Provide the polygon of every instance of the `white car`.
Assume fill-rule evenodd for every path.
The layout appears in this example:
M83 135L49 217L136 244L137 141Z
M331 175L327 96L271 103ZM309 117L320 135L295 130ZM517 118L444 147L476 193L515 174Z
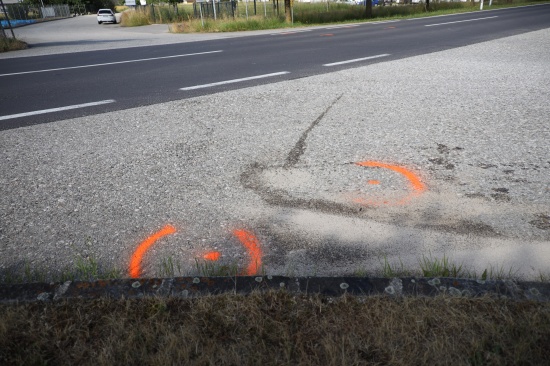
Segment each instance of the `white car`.
M117 23L116 17L113 11L109 9L100 9L97 14L97 18L98 24L101 24L105 22L111 22L115 24Z

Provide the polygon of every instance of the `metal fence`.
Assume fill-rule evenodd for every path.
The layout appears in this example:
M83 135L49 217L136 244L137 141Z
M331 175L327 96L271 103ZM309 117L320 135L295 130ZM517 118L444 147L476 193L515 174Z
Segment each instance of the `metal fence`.
M66 18L71 16L71 12L68 5L50 5L42 7L41 6L21 4L4 4L5 10L0 10L0 21L2 28L15 27L30 24L47 19Z
M211 1L198 1L192 4L195 18L215 18L240 17L260 15L267 16L275 16L279 15L279 0L266 0L262 1L258 0L242 0L239 2L231 0L232 1L218 1L213 2ZM280 10L284 13L284 9Z

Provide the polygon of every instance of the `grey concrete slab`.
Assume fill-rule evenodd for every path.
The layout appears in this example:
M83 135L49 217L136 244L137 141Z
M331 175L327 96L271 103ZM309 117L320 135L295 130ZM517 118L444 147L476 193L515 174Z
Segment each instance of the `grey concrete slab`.
M550 33L548 29L461 48L322 75L173 102L0 132L0 268L5 272L27 261L52 273L74 264L76 256L93 256L105 267L115 266L126 272L137 245L169 223L177 232L158 239L142 259L143 276L159 275L161 263L169 258L180 265L182 273L196 273L196 259L213 250L221 253L220 264L237 265L244 271L261 258L262 266L256 271L274 275L343 275L380 269L383 258L417 269L421 255L445 256L472 269L513 270L526 279L550 272L550 173L550 108L548 101L550 78ZM255 235L262 253L258 257L233 231L243 229ZM375 161L379 165L361 166L353 163Z

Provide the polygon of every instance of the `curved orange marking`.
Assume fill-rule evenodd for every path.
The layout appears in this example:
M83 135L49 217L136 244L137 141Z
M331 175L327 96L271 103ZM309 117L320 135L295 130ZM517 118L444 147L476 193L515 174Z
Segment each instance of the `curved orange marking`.
M203 257L205 260L216 261L218 261L221 255L221 253L217 251L214 251L206 253Z
M370 201L365 200L360 198L354 200L355 202L363 204L372 205L389 204L393 203L398 205L407 203L410 199L420 194L426 190L426 186L415 173L401 166L383 163L375 161L364 161L362 162L356 162L355 164L360 166L369 167L375 167L388 169L396 172L404 176L409 182L413 191L405 197L399 200L390 202L386 200L382 202ZM368 184L378 184L380 182L376 181L369 181ZM370 183L372 182L378 182L378 183Z
M246 274L250 276L257 274L259 269L262 264L262 257L263 255L257 237L252 233L246 230L241 229L239 230L234 230L233 233L239 240L248 251L250 257L250 261L246 271Z
M129 270L130 276L133 278L138 278L141 273L141 262L144 255L147 251L156 241L165 236L176 232L176 229L172 225L167 225L159 231L150 236L140 244L133 254L130 261Z
M379 185L380 183L380 181L376 180L370 180L366 183L373 185Z

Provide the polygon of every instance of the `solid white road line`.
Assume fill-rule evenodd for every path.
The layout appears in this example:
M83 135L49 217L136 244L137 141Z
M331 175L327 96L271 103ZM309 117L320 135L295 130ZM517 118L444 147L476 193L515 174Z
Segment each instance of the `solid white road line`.
M202 52L198 53L186 54L167 56L150 58L131 60L114 62L87 65L68 67L62 68L49 69L12 73L6 74L0 74L0 77L7 76L18 75L47 72L65 70L85 68L103 66L121 64L139 62L155 60L175 58L216 53L224 52L221 50L217 50L215 51Z
M488 17L472 19L457 21L441 23L435 24L425 25L425 27L429 27L434 26L444 25L458 23L475 21L489 19L496 18L499 16L490 16L492 17Z
M243 78L230 80L219 82L207 84L199 85L188 87L180 88L180 90L185 91L200 89L205 88L222 85L235 83L252 80L271 77L287 74L291 73L287 71L282 71L284 72L280 72L267 74L255 76Z
M275 36L280 35L289 35L301 33L307 32L311 32L313 30L311 29L302 29L300 30L295 30L282 32L278 33L273 33L269 35Z
M351 28L358 27L361 25L355 24L350 24L352 25L347 25L335 26L323 28L324 29L334 29Z
M322 65L327 67L334 66L351 63L374 59L384 57L390 56L390 54L383 54L379 55L373 56L368 57L355 59L338 62L326 64Z
M114 100L106 100L102 101L94 102L68 106L48 109L30 112L16 114L4 116L0 116L0 120L5 120L18 118L23 117L36 115L49 113L75 109L88 107L101 105L113 103L116 101Z

